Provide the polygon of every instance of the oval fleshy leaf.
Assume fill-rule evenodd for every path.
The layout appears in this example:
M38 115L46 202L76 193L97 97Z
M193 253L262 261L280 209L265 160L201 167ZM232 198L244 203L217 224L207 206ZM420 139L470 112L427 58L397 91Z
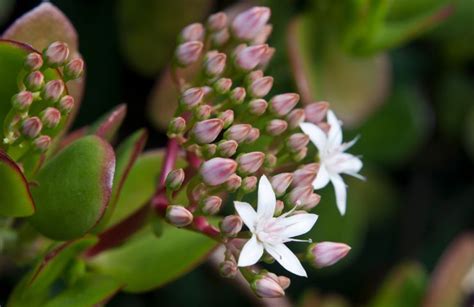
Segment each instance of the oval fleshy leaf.
M125 104L121 104L111 111L103 116L92 125L89 130L91 134L95 134L109 141L113 139L121 125L126 115L127 110L127 106Z
M37 177L38 186L31 190L36 202L37 209L36 214L31 217L30 221L37 230L48 237L58 240L69 240L83 235L95 225L101 218L109 201L111 193L115 166L115 158L113 150L109 144L97 136L87 136L71 144L46 164L39 173Z
M0 151L0 216L8 216L13 217L28 216L33 214L35 210L34 202L30 192L27 180L18 166L10 157L1 150Z

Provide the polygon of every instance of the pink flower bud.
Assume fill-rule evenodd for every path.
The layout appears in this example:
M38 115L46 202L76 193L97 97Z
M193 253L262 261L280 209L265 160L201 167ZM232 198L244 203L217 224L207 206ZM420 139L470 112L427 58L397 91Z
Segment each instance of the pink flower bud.
M234 125L227 129L227 130L224 134L224 138L230 140L234 140L239 143L240 143L244 142L247 136L251 130L252 126L248 124L236 124L238 125Z
M231 91L230 96L231 101L235 103L236 104L241 104L244 100L246 96L246 92L244 88L242 87L236 87Z
M51 67L58 67L64 64L67 60L69 56L69 49L66 43L60 42L54 42L47 47L43 53L44 58L47 65Z
M37 117L30 117L23 121L22 126L22 131L25 136L29 138L34 138L38 136L42 129L42 124L41 120Z
M197 201L198 201L207 196L208 192L208 188L207 187L204 183L201 183L197 185L192 189L191 194L192 200Z
M273 78L268 76L253 81L249 87L249 94L253 97L259 98L263 97L267 95L271 89L273 85Z
M265 43L261 45L255 45L243 48L243 49L236 53L235 62L236 66L244 71L248 71L252 70L259 65L264 55L269 47Z
M301 150L294 154L292 156L293 161L298 162L299 162L305 158L307 154L308 150L308 148L306 147L304 148L301 149Z
M271 111L280 116L283 116L287 114L295 107L299 100L299 95L294 93L285 93L287 94L282 94L274 96L270 101L270 107Z
M231 159L221 158L213 158L203 163L200 170L200 173L203 179L204 183L211 186L216 186L226 182L229 177L234 174L237 168L237 162Z
M219 31L212 34L211 37L212 45L216 47L220 47L222 46L229 41L230 35L230 34L227 28L223 28L223 29Z
M182 42L197 41L202 41L204 37L204 28L202 24L200 23L194 23L187 26L182 30L180 34L180 38Z
M219 31L226 27L227 26L228 18L226 14L222 12L218 12L218 13L213 14L208 18L207 23L207 27L210 31L215 32Z
M42 92L42 95L45 100L51 102L57 102L61 97L65 89L63 81L59 80L53 80L48 82L47 82Z
M181 169L177 169L173 170L167 175L165 183L167 188L174 191L179 190L185 178L185 174L184 170L180 168Z
M301 206L306 203L313 193L313 189L311 185L307 186L298 186L291 191L288 196L289 203L296 206Z
M262 70L255 70L250 72L246 75L245 81L248 84L254 83L253 82L264 77L264 74Z
M308 105L304 108L307 121L313 123L313 124L317 124L323 121L326 116L327 112L329 108L329 103L324 101L320 102L315 102Z
M218 115L218 118L222 119L224 124L224 128L227 128L233 123L234 119L234 111L229 109L223 112Z
M271 168L275 167L277 162L277 157L273 154L269 153L267 154L266 155L264 165L267 168Z
M219 75L224 71L226 63L226 58L227 58L226 54L213 51L212 52L208 52L204 61L204 68L207 75L214 77Z
M318 205L320 201L321 197L319 194L313 193L305 200L305 202L300 206L298 206L302 209L306 211L308 211L312 209Z
M293 176L294 180L293 181L293 186L310 186L315 179L319 168L319 164L317 163L312 163L304 166L294 171Z
M222 232L225 236L231 237L235 236L241 231L243 224L243 222L239 215L230 215L228 216L227 216L222 220L220 224L220 228Z
M24 65L25 69L29 71L35 71L40 69L43 65L43 60L42 56L39 53L33 52L27 55Z
M61 119L61 114L59 110L55 108L51 107L47 107L41 114L41 119L46 128L52 129L56 128L59 123Z
M211 94L212 92L213 94L213 88L209 86L202 86L201 89L202 87L204 97L205 97Z
M226 189L229 192L234 192L236 191L241 187L242 183L242 178L239 176L235 174L234 174L230 176L225 183Z
M286 117L286 119L289 125L290 129L294 129L298 127L300 123L304 122L305 118L305 113L304 109L295 109L289 113Z
M29 108L33 101L33 96L31 92L27 91L22 91L12 97L12 104L14 108L20 111L25 111Z
M312 261L313 265L318 268L322 268L330 266L338 262L347 255L351 248L348 244L333 242L322 242L318 243L315 243L309 246L308 251L308 257L310 261Z
M245 193L249 193L254 191L256 189L258 180L256 176L248 176L250 177L246 177L242 180L242 184L241 188Z
M44 75L39 71L33 71L25 78L24 83L27 89L34 92L38 91L43 87L44 83Z
M274 191L277 197L279 197L285 194L288 188L292 182L293 181L293 177L292 173L282 173L277 175L276 175L271 178L271 183Z
M220 264L219 271L221 276L225 278L234 278L236 275L238 271L238 268L236 263L235 260L225 260Z
M261 58L258 67L262 69L266 68L268 64L271 60L276 50L275 48L271 47L269 47L264 53Z
M61 97L59 104L59 109L62 113L66 115L70 113L74 107L75 102L73 97L69 95L68 95Z
M193 137L198 144L205 144L213 142L219 135L223 128L223 120L216 118L212 118L214 119L210 119L198 122L193 126L192 133Z
M176 117L171 120L169 125L168 128L168 133L173 134L181 134L185 131L186 127L186 122L184 118L180 117Z
M214 82L213 87L215 91L219 94L223 94L227 93L230 89L232 85L232 80L228 78L221 78Z
M292 152L297 152L306 147L309 142L309 138L306 134L302 133L296 133L291 135L288 139L287 144L288 149Z
M200 120L200 121L208 119L211 115L212 111L212 107L210 105L204 104L205 105L201 105L194 109L194 115L196 119L196 120Z
M76 58L72 60L64 67L63 73L64 72L65 79L68 80L72 80L77 79L81 77L84 71L84 61L80 58Z
M319 128L323 130L323 132L328 133L329 133L330 127L331 126L327 123L325 122L321 122L317 124Z
M274 119L267 123L266 130L269 135L276 136L281 134L286 131L287 127L288 129L288 124L286 121L278 119Z
M172 205L167 207L166 214L166 218L168 222L177 227L184 227L192 223L193 219L193 214L188 210L182 206L176 205Z
M266 7L254 7L237 15L234 19L232 23L232 31L234 35L238 38L242 40L251 40L255 38L262 30L267 23L270 17L271 13L270 9Z
M266 274L259 277L252 283L252 288L257 295L262 298L276 298L281 297L285 295L285 293L278 281L271 277Z
M278 276L278 282L282 288L283 289L285 290L290 286L291 282L291 281L288 277L284 276Z
M198 87L193 87L195 88L190 88L184 91L181 97L180 101L182 106L187 110L189 110L195 107L199 104L200 104L204 96L204 92L202 88Z
M35 149L41 152L45 152L49 147L51 143L51 137L46 135L44 135L37 137L33 142L33 147L34 145Z
M260 136L260 130L257 128L252 128L248 134L245 140L245 143L252 143L256 141Z
M268 104L264 99L254 99L252 100L251 100L248 106L249 112L250 114L254 115L259 116L264 114L267 108Z
M253 40L252 44L262 44L266 43L268 39L271 34L273 29L272 25L266 24L263 28Z
M216 196L210 196L201 201L201 204L203 213L210 215L214 215L214 214L218 213L221 208L222 204L222 200L220 197Z
M262 152L251 152L249 153L245 153L238 156L237 160L236 160L239 166L238 167L239 172L243 174L250 174L254 173L260 169L260 168L263 164L265 158L265 154Z
M177 61L179 65L185 67L197 61L199 58L203 49L203 43L198 41L190 41L179 45L176 50L175 54Z
M284 202L280 200L278 200L276 201L275 210L275 216L279 216L283 211L284 207Z
M236 141L232 140L223 140L218 144L217 149L217 151L220 156L225 157L229 157L233 156L236 152L238 145L238 144Z

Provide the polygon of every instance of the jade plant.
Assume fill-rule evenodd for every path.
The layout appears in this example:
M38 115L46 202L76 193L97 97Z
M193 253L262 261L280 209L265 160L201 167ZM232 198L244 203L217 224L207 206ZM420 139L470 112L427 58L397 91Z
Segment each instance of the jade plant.
M219 257L219 271L223 277L233 279L241 275L258 297L267 298L282 297L291 279L307 276L304 263L320 268L332 265L346 256L350 249L347 244L336 242L313 242L306 235L321 217L311 212L317 206L337 206L341 215L346 213L346 187L341 174L364 179L359 173L362 167L361 159L346 152L356 141L343 142L341 124L327 102L315 102L302 107L297 93L279 93L273 85L273 78L264 74L276 50L266 43L273 27L268 23L271 13L268 7L252 7L232 17L222 12L211 15L204 24L194 23L184 28L179 35L170 70L173 82L180 94L174 116L168 123L166 148L143 153L147 132L141 129L113 148L111 144L127 110L122 104L90 126L66 133L76 111L83 83L84 62L79 53L73 27L62 13L50 3L44 3L17 21L0 40L1 116L3 131L0 147L0 213L4 230L2 255L30 268L9 297L8 306L63 306L72 300L79 306L102 305L118 291L143 292L157 288L184 274L206 259L211 251L224 251ZM330 183L337 197L334 204L325 201L316 192ZM277 262L290 273L286 276L278 276L268 270L267 263ZM300 242L298 251L291 251L285 243ZM46 26L57 30L43 33L36 29Z

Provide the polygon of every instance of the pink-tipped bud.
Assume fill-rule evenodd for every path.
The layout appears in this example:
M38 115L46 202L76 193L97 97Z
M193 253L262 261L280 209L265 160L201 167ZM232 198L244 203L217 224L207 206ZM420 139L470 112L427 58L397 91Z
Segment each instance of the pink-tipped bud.
M308 105L304 108L307 121L313 123L313 124L317 124L322 122L326 116L327 112L329 109L329 103L324 101L320 102L315 102Z
M297 206L301 206L307 203L307 201L311 196L313 194L313 190L312 186L298 186L295 188L289 193L288 198L290 204Z
M266 7L254 7L237 15L234 19L232 23L232 31L234 35L238 38L242 40L251 40L255 38L263 29L267 23L270 17L271 13L270 9Z
M235 87L230 93L230 98L232 102L236 104L240 104L244 101L246 96L246 92L244 88L242 87Z
M274 53L275 53L276 49L272 47L269 47L262 56L259 64L258 67L262 69L265 69L273 57Z
M220 275L225 278L233 278L237 275L238 269L236 262L233 260L232 260L229 259L224 261L220 264L219 269Z
M222 200L220 197L216 196L209 196L201 201L201 204L203 213L210 215L214 215L214 214L218 213L221 208L222 204Z
M229 128L228 128L224 134L224 138L230 140L234 140L239 143L241 143L245 141L247 136L251 130L252 126L248 124L236 124L238 125L234 125Z
M249 102L248 109L250 114L258 116L262 115L265 113L268 106L268 103L263 99L254 99Z
M252 143L256 141L260 136L260 130L257 128L252 128L248 134L245 140L245 143Z
M212 107L210 105L204 104L205 105L201 105L196 108L195 107L194 114L195 118L200 121L209 119L211 115L212 111Z
M292 160L296 162L300 162L301 161L306 157L308 150L308 148L306 147L304 148L303 148L299 151L296 153L292 155Z
M205 58L204 63L204 69L207 75L213 77L220 75L224 70L225 69L226 61L227 57L225 53L221 53L213 51L212 52L208 52Z
M203 48L203 43L198 41L190 41L179 45L176 50L175 55L178 64L181 66L185 67L197 61L199 58L202 52Z
M274 119L269 122L268 123L266 127L266 132L270 135L272 136L276 136L281 134L286 131L287 127L288 129L288 124L286 121L278 119Z
M308 259L312 262L314 266L318 268L322 268L330 266L336 263L346 256L351 249L347 244L334 242L322 242L318 243L314 243L308 247Z
M35 139L34 138L33 144L34 148L40 152L45 152L49 147L51 143L51 137L46 135L41 135L43 136L40 136Z
M74 80L79 78L83 75L84 69L84 61L80 58L76 58L67 63L67 64L64 68L63 72L66 79L67 80Z
M283 116L287 114L295 107L299 100L299 95L294 93L285 93L287 94L282 94L274 96L270 101L270 107L271 111L280 116Z
M290 286L291 282L291 281L288 277L284 276L278 276L278 282L282 288L283 289L285 290Z
M294 177L293 186L310 186L315 179L319 168L319 164L317 163L312 163L304 166L294 171L293 176Z
M295 109L289 113L286 117L287 123L288 121L289 127L290 129L294 129L298 127L300 123L304 122L305 118L305 113L304 109Z
M262 70L255 70L248 73L245 79L246 84L250 84L259 79L263 78L264 76L264 74Z
M192 135L197 144L207 144L213 142L218 136L222 130L224 124L222 120L217 118L212 118L214 119L210 119L198 122L195 124L192 130Z
M181 104L186 110L190 110L197 106L197 105L201 103L204 96L204 92L202 88L200 87L193 87L195 88L190 88L184 91L182 95L180 100Z
M192 223L193 219L193 214L188 210L182 206L176 205L172 205L167 207L166 214L166 218L168 222L177 227L184 227Z
M234 174L237 168L237 162L231 159L221 158L213 158L203 163L200 170L200 173L203 179L204 183L211 186L216 186L226 182L229 177Z
M50 128L48 129L53 129L57 127L61 119L61 114L59 110L55 108L51 107L47 107L42 113L41 111L41 119L45 127Z
M254 191L256 189L258 180L256 176L248 176L250 177L246 177L243 179L241 189L246 193L250 193Z
M35 138L38 136L42 129L42 124L41 120L37 117L30 117L23 121L22 126L22 131L25 136L29 138Z
M39 90L43 87L44 83L44 75L39 71L33 71L25 78L24 83L27 89L34 92Z
M204 97L205 97L213 93L213 88L209 86L203 86L202 88Z
M40 53L33 52L27 55L24 65L25 69L29 71L35 71L40 69L43 65L43 59Z
M232 85L232 80L228 78L221 78L214 82L213 87L215 91L219 94L223 94L227 93L230 89Z
M232 140L223 140L218 144L217 148L217 152L220 156L225 157L229 157L233 156L236 152L238 147L238 143L236 141Z
M202 41L204 37L204 28L202 24L200 23L194 23L187 26L182 30L180 34L180 38L181 42L198 41Z
M235 174L232 174L228 179L225 184L226 190L229 192L234 192L238 190L241 187L242 183L242 178L239 176Z
M75 104L74 98L73 97L69 95L66 95L61 98L58 107L59 105L59 110L65 115L69 114L73 109Z
M278 216L283 212L284 206L284 202L280 200L278 200L276 201L275 210L275 214L273 215Z
M224 128L227 128L233 123L234 119L234 111L229 109L223 112L218 115L218 118L222 119L224 124Z
M283 173L276 175L271 178L271 183L274 191L277 197L284 195L286 191L292 182L293 181L293 177L292 173Z
M202 199L208 195L208 190L207 186L203 183L200 183L193 188L191 192L191 196L192 200L197 201L201 200Z
M168 133L170 134L174 134L176 135L181 134L185 131L186 127L186 122L184 118L182 117L176 117L171 120L169 125L168 128Z
M287 147L290 151L295 153L306 147L309 142L309 138L306 134L302 133L296 133L291 135L288 139L287 143Z
M249 90L249 94L253 97L259 98L263 97L267 95L271 89L273 85L273 78L268 76L266 77L260 78L252 82L248 89Z
M185 178L185 174L184 170L180 168L181 169L177 169L173 170L167 175L165 183L167 188L174 191L179 190Z
M48 82L47 82L42 92L42 96L46 101L53 102L53 103L58 101L61 97L64 91L65 87L63 81L59 80L53 80Z
M271 168L275 167L277 162L277 158L274 154L270 153L266 154L264 165L267 168Z
M216 47L220 47L222 46L229 41L230 37L230 34L228 29L227 28L223 28L223 29L219 31L212 34L211 37L211 41L213 46Z
M60 42L54 42L47 47L43 53L44 58L47 65L51 67L58 67L64 64L67 60L69 56L69 49L66 43Z
M252 288L256 294L258 296L262 298L276 298L284 296L285 294L284 290L280 284L279 284L278 280L272 277L267 274L262 275L264 276L259 276L252 284Z
M218 13L213 14L208 18L207 23L207 27L210 31L215 32L219 31L226 27L227 26L228 18L226 14L222 12L218 12Z
M265 44L260 45L255 45L247 47L242 48L239 52L236 53L235 62L236 66L241 69L245 71L249 71L254 69L260 64L263 57L269 47Z
M271 34L273 29L272 25L268 24L264 26L264 27L253 40L252 44L261 44L266 43L268 39Z
M225 236L229 237L233 237L237 235L241 230L243 225L243 222L239 215L229 215L224 218L220 223L220 227L221 231Z
M262 152L251 152L249 153L245 153L238 156L237 160L236 160L239 166L238 167L238 171L243 174L250 174L254 173L259 170L261 166L262 166L265 159L265 154Z
M22 91L12 97L12 104L15 109L19 111L25 111L29 108L33 101L33 96L31 92L27 91Z
M326 133L329 133L330 127L330 125L326 122L321 122L317 124L318 127Z
M305 200L305 201L302 205L298 206L302 209L306 211L308 211L312 209L318 205L320 201L321 197L319 194L313 193Z

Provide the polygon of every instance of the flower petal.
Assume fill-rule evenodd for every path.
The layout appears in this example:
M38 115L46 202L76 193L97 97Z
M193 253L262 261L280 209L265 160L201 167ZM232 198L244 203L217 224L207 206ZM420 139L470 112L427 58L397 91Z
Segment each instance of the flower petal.
M329 174L324 164L321 164L316 177L312 184L314 189L320 189L324 187L328 184L329 180Z
M332 159L335 161L337 161L337 163L333 163L333 167L335 172L339 173L356 174L360 171L363 165L362 161L357 157L353 155L346 153L341 153L339 154Z
M274 215L276 203L276 197L271 184L264 174L260 179L258 189L258 202L257 215L259 219L265 219L263 220L270 219Z
M324 131L317 126L311 123L305 123L300 123L300 127L305 134L308 135L312 143L316 146L319 151L323 150L326 146L327 140L327 136Z
M305 213L299 213L283 219L278 223L286 228L281 234L283 236L289 238L297 236L304 234L308 232L312 229L318 218L318 215Z
M243 267L252 265L258 262L261 257L262 257L264 250L263 244L258 241L256 236L254 234L247 242L241 250L238 262L238 266Z
M336 200L337 206L341 215L344 215L346 210L346 196L347 192L346 190L346 186L341 176L337 174L333 174L335 175L331 175L330 179L334 187L336 198Z
M328 141L331 145L331 147L339 146L342 142L342 131L340 122L335 115L332 110L329 110L327 114L327 119L329 126L330 124L330 129L328 135Z
M243 202L238 201L234 201L234 206L237 212L242 219L246 226L253 232L255 228L255 224L257 219L257 214L253 207L250 204Z
M296 256L288 247L283 244L272 245L268 244L269 245L265 245L265 248L270 255L288 271L299 276L307 277L307 274L300 262Z

